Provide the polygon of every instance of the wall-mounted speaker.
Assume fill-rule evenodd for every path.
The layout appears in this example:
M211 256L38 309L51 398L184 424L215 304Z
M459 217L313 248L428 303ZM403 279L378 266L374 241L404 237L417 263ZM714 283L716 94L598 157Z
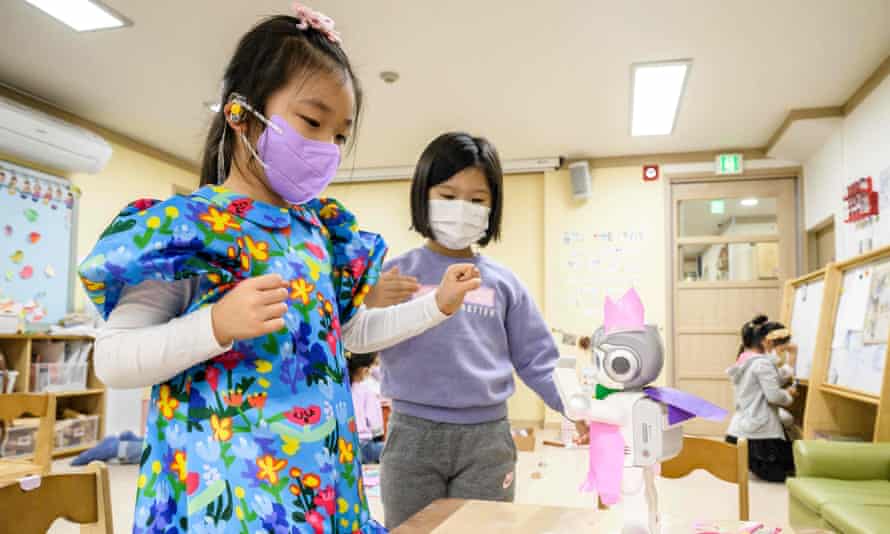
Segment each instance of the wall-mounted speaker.
M578 199L588 199L592 194L592 181L589 170L589 164L587 160L570 163L568 166L570 172L573 198Z

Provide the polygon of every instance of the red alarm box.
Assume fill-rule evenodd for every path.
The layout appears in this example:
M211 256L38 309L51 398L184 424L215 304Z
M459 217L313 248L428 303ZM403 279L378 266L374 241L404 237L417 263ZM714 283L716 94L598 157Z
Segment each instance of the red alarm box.
M660 177L660 169L659 165L652 164L650 165L643 165L643 181L657 181Z

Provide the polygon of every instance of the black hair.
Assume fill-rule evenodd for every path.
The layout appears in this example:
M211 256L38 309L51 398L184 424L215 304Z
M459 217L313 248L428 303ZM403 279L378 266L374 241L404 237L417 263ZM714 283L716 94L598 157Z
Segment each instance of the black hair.
M770 321L766 315L761 314L756 316L750 321L744 324L741 330L742 343L739 350L739 356L747 349L754 349L763 350L763 342L769 333L778 330L786 328L782 323L774 321ZM783 344L780 340L777 344Z
M472 136L462 132L449 132L441 135L431 142L423 152L416 167L412 182L411 195L412 228L424 237L435 240L429 220L429 190L444 182L465 169L473 167L479 168L486 177L491 194L492 202L486 234L477 243L483 246L500 239L503 199L503 174L499 157L496 148L485 138Z
M265 104L270 95L285 85L296 76L305 76L320 72L342 74L345 82L351 82L355 97L355 132L358 128L358 120L362 105L362 90L346 54L339 45L330 41L324 34L311 28L302 30L297 27L301 20L291 16L280 15L267 18L259 23L241 38L234 53L225 70L220 102L221 107L212 120L206 140L202 158L201 185L217 184L219 175L218 160L221 139L228 126L223 109L232 93L241 94L253 108L265 115ZM228 176L233 161L236 145L234 132L228 132L223 148L223 163L222 176ZM247 113L248 138L261 127L259 120ZM255 161L251 165L259 166Z
M378 353L370 353L368 354L352 354L348 359L348 369L351 382L354 381L354 377L363 369L373 366L378 357Z

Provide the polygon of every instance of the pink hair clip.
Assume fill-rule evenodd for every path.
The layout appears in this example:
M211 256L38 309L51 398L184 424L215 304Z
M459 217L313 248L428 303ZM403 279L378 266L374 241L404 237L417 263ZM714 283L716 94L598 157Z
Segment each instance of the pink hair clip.
M296 18L301 19L296 28L303 30L311 28L323 34L330 42L338 44L342 43L340 35L335 29L335 24L333 19L298 2L293 2L292 9Z

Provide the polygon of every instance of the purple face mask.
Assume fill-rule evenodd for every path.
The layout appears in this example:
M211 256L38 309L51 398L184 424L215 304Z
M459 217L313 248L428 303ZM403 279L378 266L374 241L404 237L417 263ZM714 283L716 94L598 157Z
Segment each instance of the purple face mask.
M266 129L261 135L257 143L258 158L264 166L269 186L285 200L294 204L302 204L316 198L328 185L334 177L340 162L340 151L338 145L313 140L305 138L278 115L273 115Z

